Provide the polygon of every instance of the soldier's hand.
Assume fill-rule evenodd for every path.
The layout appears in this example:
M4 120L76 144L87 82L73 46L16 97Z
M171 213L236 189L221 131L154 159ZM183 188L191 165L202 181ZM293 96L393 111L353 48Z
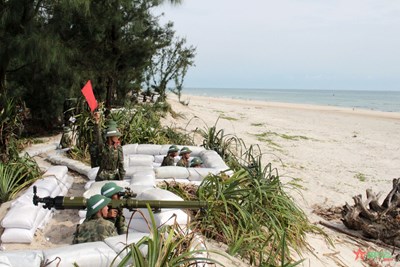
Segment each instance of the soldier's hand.
M109 209L107 216L107 218L116 218L118 214L118 211L115 209Z
M95 123L97 123L98 124L100 120L100 113L99 112L95 112L93 113L93 117L95 121Z

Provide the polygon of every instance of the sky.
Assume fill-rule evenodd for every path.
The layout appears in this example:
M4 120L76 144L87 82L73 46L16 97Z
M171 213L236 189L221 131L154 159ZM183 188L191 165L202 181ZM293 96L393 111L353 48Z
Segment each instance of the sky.
M400 1L396 0L269 0L183 0L181 5L165 4L156 11L164 14L160 22L173 21L177 36L186 38L188 44L196 47L195 66L189 70L185 79L184 87L209 88L255 88L278 89L326 89L349 90L393 90L400 91Z

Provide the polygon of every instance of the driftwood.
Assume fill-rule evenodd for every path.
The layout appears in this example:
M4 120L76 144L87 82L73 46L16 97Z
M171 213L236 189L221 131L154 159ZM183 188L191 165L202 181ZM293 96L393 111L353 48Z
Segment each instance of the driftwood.
M351 206L347 203L343 206L342 215L342 221L347 228L354 230L360 230L365 238L379 240L389 245L400 247L400 178L393 179L393 187L380 206L379 201L380 194L376 195L369 188L366 192L367 199L364 202L361 195L354 196L353 199L355 204Z

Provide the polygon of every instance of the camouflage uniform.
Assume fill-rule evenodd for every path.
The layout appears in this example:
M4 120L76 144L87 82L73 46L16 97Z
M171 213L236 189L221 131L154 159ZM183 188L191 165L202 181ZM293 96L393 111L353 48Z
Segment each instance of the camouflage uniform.
M185 167L188 168L190 164L189 165L189 161L185 158L183 157L177 162L177 166Z
M100 167L95 180L97 181L110 180L123 180L125 173L124 165L123 150L121 145L114 146L110 146L104 143L98 126L96 123L95 128L95 132L96 142L100 151Z
M116 218L107 218L105 219L111 222L112 222L117 231L118 235L125 234L127 231L127 227L125 222L125 218L123 214L122 215L122 210L118 210L118 214Z
M165 156L161 164L161 166L174 166L174 158L169 156L168 154L167 156Z
M85 220L82 224L77 226L77 229L74 235L73 244L89 242L103 241L106 238L118 235L115 228L115 225L101 217L92 216L91 218Z

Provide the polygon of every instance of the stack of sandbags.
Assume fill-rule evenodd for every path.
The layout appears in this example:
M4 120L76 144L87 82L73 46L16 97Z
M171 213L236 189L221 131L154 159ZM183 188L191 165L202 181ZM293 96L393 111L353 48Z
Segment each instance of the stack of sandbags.
M188 179L189 177L189 168L176 166L162 166L164 167L159 167L154 169L156 179L166 179L170 178L177 179Z
M124 215L128 223L130 221L129 227L130 231L135 231L147 233L151 233L151 219L148 210L144 208L141 208L136 211L132 212L124 208ZM166 208L154 213L154 217L156 225L156 227L160 227L162 225L172 225L176 221L179 225L186 226L189 222L189 216L183 211L179 209L170 209ZM158 188L146 190L137 196L137 200L159 200L161 201L166 200L183 201L183 199L173 193L169 191Z
M33 239L36 229L44 227L50 219L52 215L52 210L44 209L40 203L37 207L33 203L33 186L37 186L37 195L40 197L55 197L59 195L65 195L73 183L73 179L67 173L68 169L64 166L51 166L43 176L43 178L38 180L22 195L12 203L10 209L4 218L1 223L5 229L1 237L2 242L7 243L31 243Z
M44 250L43 252L45 260L46 261L51 263L45 266L53 267L52 266L62 267L79 266L85 266L108 267L112 265L110 264L114 261L113 266L117 266L121 259L113 249L103 242L92 242L72 245L50 249Z

